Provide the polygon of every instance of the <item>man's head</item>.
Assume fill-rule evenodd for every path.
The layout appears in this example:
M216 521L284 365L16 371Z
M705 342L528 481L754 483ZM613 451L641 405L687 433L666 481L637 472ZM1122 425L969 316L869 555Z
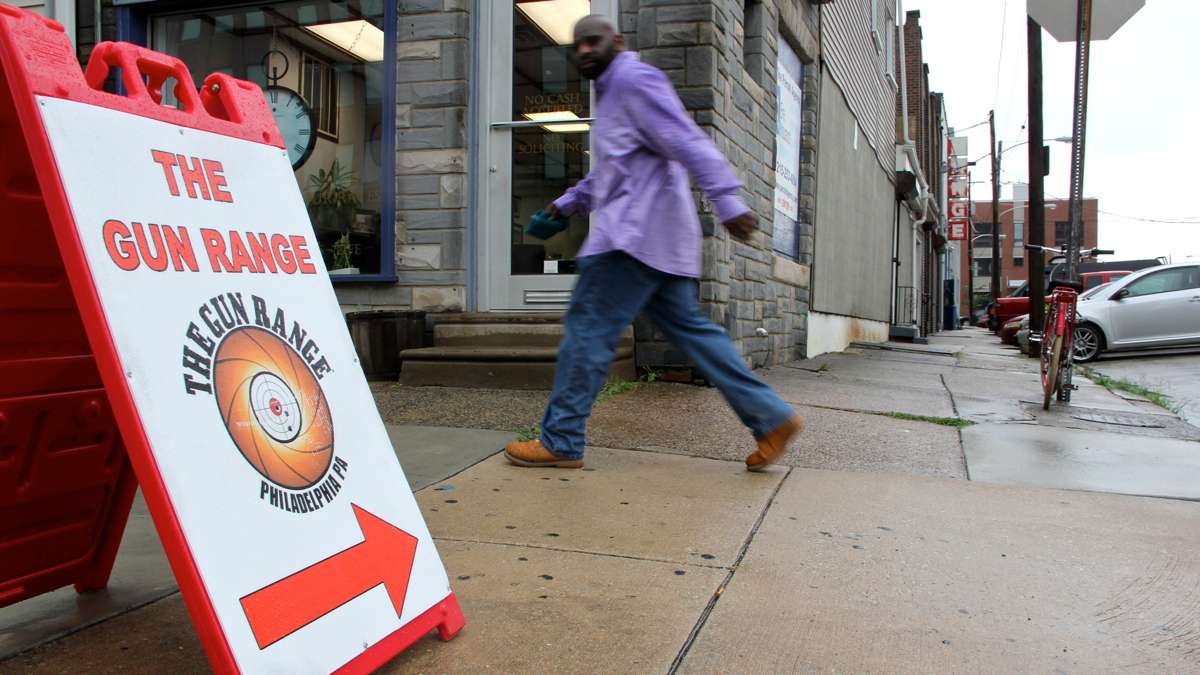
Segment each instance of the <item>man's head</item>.
M579 20L574 29L574 41L575 55L579 70L585 78L594 80L601 76L619 52L624 51L625 47L624 37L618 33L612 23L605 17L598 15L589 15Z

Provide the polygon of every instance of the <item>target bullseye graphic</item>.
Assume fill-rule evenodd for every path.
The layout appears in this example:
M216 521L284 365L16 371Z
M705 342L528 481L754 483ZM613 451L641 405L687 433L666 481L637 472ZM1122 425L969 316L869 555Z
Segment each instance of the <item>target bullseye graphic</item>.
M285 342L272 332L254 327L243 327L230 332L217 350L214 369L215 397L223 420L235 445L248 462L264 477L281 487L296 490L309 488L321 480L327 471L333 458L333 431L332 420L325 396L317 380L301 357Z
M283 443L291 442L299 433L301 425L300 405L295 395L281 378L270 372L261 372L253 377L249 388L249 392L255 417L263 431L274 440Z

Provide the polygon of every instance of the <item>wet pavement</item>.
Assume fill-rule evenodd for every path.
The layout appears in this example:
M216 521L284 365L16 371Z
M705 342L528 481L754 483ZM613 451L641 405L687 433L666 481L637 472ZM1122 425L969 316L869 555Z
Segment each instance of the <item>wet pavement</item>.
M963 437L971 479L975 481L1184 499L1200 500L1200 442L1165 438L1143 438L1131 435L1032 425L981 424L964 430Z
M1111 377L1130 381L1168 396L1175 405L1179 406L1179 414L1193 425L1200 426L1200 353L1193 352L1168 355L1158 353L1145 353L1134 355L1106 356L1091 364L1094 370Z
M580 471L515 468L495 453L514 432L538 421L548 393L373 386L377 401L467 617L467 628L449 644L428 636L384 668L386 672L955 672L959 671L1180 672L1194 670L1200 649L1200 504L1192 486L1200 486L1200 431L1167 412L1082 381L1073 405L1042 412L1036 363L975 329L934 337L928 345L872 344L762 372L807 420L808 428L779 465L762 474L747 474L741 462L754 443L713 388L654 383L600 403L590 423L588 466ZM78 597L68 588L0 611L0 660L0 673L203 672L206 663L145 514L138 508L107 595Z

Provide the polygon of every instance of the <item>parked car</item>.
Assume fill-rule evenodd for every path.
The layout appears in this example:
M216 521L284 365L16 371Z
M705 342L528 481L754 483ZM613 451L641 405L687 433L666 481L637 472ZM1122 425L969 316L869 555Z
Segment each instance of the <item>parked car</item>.
M987 327L996 332L1014 317L1029 313L1029 285L1026 281L1010 295L988 305L987 310L988 314ZM1106 271L1089 272L1079 275L1085 291L1120 278L1130 275L1132 271L1120 270L1110 270ZM1045 288L1049 291L1049 279ZM1049 301L1048 294L1045 301Z
M1101 288L1078 303L1077 321L1073 343L1073 356L1076 361L1087 362L1108 351L1113 351L1200 346L1200 263L1180 263L1141 270Z
M1025 314L1020 316L1012 318L1003 325L999 333L1002 344L1017 345L1017 333L1023 325L1027 327L1028 323L1029 315Z

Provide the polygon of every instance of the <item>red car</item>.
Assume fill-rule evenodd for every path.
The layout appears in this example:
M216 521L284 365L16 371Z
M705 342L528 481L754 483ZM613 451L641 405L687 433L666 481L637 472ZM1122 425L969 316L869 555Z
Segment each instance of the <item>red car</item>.
M1002 343L1017 346L1018 344L1017 334L1021 327L1021 324L1028 319L1028 314L1024 314L1013 318L1006 322L1000 329L999 334Z
M994 332L999 332L1010 321L1015 317L1028 314L1030 310L1029 299L1029 288L1027 282L1007 297L1000 298L987 306L987 327ZM1088 272L1080 275L1085 291L1100 285L1131 274L1131 271L1110 271ZM1045 300L1049 302L1049 295Z

